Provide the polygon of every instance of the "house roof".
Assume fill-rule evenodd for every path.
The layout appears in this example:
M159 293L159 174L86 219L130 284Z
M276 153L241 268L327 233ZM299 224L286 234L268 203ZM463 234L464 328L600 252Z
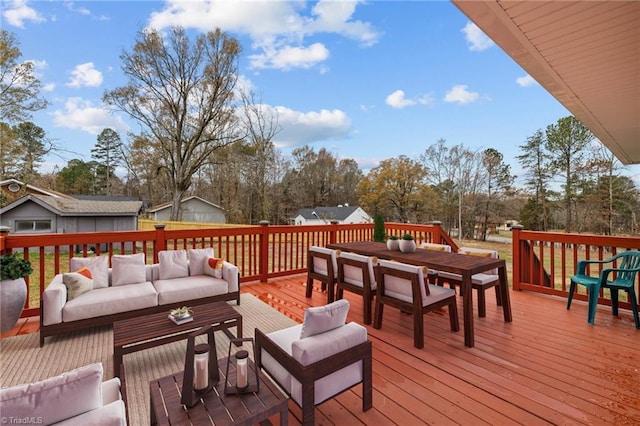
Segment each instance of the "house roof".
M9 192L18 192L11 189L16 187L17 184L18 190L25 188L32 193L37 193L58 198L73 198L66 194L56 191L48 189L45 189L29 184L23 182L13 178L11 178L0 181L0 187L6 187Z
M624 164L640 164L640 1L480 1L452 0L458 8L591 131Z
M340 221L346 219L360 207L357 206L338 206L334 207L323 207L307 208L301 209L292 216L295 217L301 216L305 219L314 220L336 220Z
M196 199L211 206L221 210L225 209L216 204L197 196L190 196L181 200L181 203L184 203L194 199ZM156 206L147 210L147 212L152 213L167 209L167 208L171 208L172 202L168 202Z
M35 203L52 212L60 216L138 216L142 206L142 201L96 201L59 198L48 196L33 194L29 194L0 209L0 215L13 209L18 206L30 201Z

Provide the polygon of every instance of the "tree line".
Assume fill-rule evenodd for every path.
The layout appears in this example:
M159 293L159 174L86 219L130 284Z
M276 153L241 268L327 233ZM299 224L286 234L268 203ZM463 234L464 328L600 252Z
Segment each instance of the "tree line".
M298 147L286 158L273 142L280 129L277 114L262 104L255 94L238 88L238 61L242 50L239 41L218 29L190 40L183 29L175 26L166 39L154 31L139 31L133 49L121 53L122 69L130 81L123 87L105 91L102 101L115 110L126 114L139 125L140 132L122 135L107 127L97 137L89 162L74 157L62 169L42 174L38 168L47 154L61 150L46 138L45 130L30 121L32 113L48 105L39 95L39 83L29 62L18 62L21 55L14 35L1 30L1 149L0 169L3 177L15 177L26 182L67 193L134 196L150 205L172 202L172 219L178 220L180 199L193 194L224 207L229 223L256 223L263 219L277 224L286 223L299 208L348 204L361 206L372 215L381 215L388 221L423 223L440 220L446 230L465 238L485 238L491 226L515 218L529 230L563 229L568 232L633 233L637 231L636 215L640 205L640 194L632 180L622 174L622 166L575 117L564 117L524 140L518 160L524 171L522 187L513 186L516 178L500 152L493 148L475 150L461 144L451 145L442 139L427 147L417 159L402 155L382 161L365 174L354 159L339 158L324 148ZM2 206L11 200L1 199Z

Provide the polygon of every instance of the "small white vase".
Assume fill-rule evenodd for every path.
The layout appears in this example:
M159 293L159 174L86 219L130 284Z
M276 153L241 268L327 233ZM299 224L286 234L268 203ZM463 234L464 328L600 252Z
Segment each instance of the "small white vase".
M395 240L389 239L387 241L387 249L390 250L399 250L399 240Z
M416 245L415 240L399 240L399 250L404 253L408 253L413 252L416 250Z

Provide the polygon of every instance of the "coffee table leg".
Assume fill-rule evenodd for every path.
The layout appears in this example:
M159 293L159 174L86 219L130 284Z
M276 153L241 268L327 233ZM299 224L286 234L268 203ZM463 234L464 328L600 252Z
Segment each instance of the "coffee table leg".
M114 373L114 377L120 377L120 367L123 361L123 356L122 352L120 348L114 348L113 363Z

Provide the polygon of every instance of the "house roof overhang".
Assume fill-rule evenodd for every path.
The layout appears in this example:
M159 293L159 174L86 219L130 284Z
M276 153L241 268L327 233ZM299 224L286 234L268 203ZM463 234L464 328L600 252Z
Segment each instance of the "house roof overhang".
M624 164L640 164L640 1L485 1L451 0L459 9L593 133Z

